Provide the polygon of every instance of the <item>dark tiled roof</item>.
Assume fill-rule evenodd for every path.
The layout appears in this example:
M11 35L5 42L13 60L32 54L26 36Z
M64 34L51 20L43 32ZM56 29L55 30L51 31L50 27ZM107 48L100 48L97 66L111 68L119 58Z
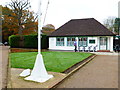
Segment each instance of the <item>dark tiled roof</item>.
M114 36L114 34L110 31L103 25L99 22L93 18L89 18L87 19L73 19L69 21L60 27L55 31L48 36Z

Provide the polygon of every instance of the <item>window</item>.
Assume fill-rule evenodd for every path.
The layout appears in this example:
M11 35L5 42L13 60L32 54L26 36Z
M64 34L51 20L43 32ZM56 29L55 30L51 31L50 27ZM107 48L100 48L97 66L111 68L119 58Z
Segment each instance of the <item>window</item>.
M107 38L101 37L100 38L100 45L106 45L107 43Z
M91 44L95 44L95 40L89 40L90 45Z
M78 45L81 46L87 46L87 37L79 37L78 40Z
M56 46L64 46L64 37L59 37L57 38L56 39Z
M68 37L67 40L67 46L74 46L75 37Z
M79 38L78 41L78 45L81 46L82 46L82 38Z

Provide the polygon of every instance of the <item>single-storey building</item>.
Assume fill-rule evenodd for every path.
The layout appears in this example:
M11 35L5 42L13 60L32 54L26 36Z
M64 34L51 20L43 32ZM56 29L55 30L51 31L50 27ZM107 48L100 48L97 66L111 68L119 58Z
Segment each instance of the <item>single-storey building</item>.
M103 25L99 22L93 18L87 18L85 19L73 19L69 21L60 27L52 33L49 36L49 50L74 50L74 41L77 40L77 50L83 50L84 47L84 50L91 50L96 49L96 51L113 51L113 36L115 36L114 34Z

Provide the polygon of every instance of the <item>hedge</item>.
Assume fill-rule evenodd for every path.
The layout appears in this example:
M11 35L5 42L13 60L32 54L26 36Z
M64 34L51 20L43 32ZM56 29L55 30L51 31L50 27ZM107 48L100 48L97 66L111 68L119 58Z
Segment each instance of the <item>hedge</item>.
M38 35L24 35L22 36L23 40L22 38L23 46L20 45L21 41L20 39L21 39L19 35L13 35L9 37L9 44L11 47L12 48L38 48ZM46 35L42 35L41 42L42 45L41 46L42 49L47 49L48 47L48 37Z
M37 42L38 38L37 40L37 35L25 35L24 38L24 48L37 48L38 44L38 40Z
M9 44L12 48L13 47L19 48L19 42L17 41L20 41L20 36L14 35L13 35L9 37Z

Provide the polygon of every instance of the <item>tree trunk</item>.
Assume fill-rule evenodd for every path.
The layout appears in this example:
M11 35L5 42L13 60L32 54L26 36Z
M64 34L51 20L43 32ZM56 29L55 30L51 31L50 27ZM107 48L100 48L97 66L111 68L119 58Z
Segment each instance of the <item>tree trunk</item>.
M19 29L18 33L20 36L19 46L22 48L24 47L24 39L22 31L22 25L19 25Z

